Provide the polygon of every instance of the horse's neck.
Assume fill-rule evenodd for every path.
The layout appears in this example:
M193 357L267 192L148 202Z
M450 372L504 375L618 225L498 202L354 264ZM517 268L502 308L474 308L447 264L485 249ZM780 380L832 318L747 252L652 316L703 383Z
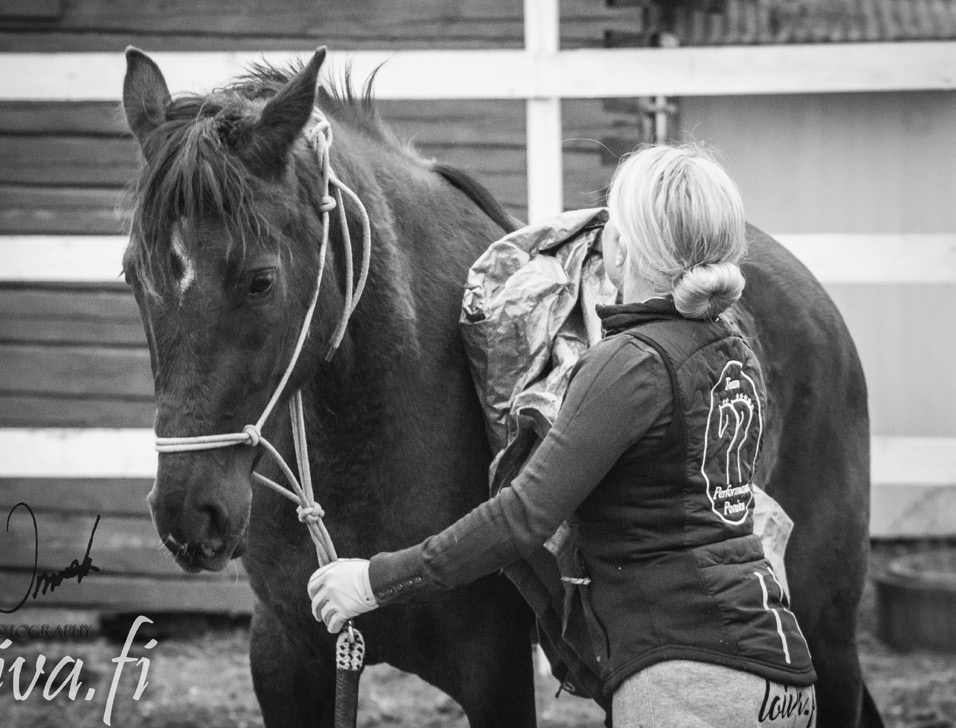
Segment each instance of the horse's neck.
M484 495L488 447L458 329L461 290L467 268L493 234L494 226L466 225L461 240L447 240L448 233L474 213L463 198L432 178L419 166L403 174L401 170L374 171L370 185L368 172L347 182L364 201L374 228L371 269L364 296L349 325L344 343L332 362L323 367L307 395L310 411L310 445L314 443L313 468L327 474L340 491L331 497L347 507L406 494L420 488L440 488L450 514L472 506Z
M443 250L446 258L464 253L455 251L433 239L441 234L434 223L447 213L423 215L415 206L450 208L461 203L450 194L444 199L422 183L422 168L395 169L400 158L393 154L338 173L363 201L371 221L373 238L369 278L362 298L348 326L344 342L331 363L322 367L315 386L316 417L327 424L318 436L336 441L339 450L384 450L403 421L421 419L421 400L432 387L461 387L461 373L468 371L458 343L457 310L460 302L461 280L442 282L442 269L451 265L459 275L467 266L458 261L431 259L430 270L421 262L430 250ZM346 275L341 266L341 254L334 257L339 281ZM354 258L359 260L358 235L353 232ZM390 165L388 170L376 169L373 164ZM363 445L358 439L375 440ZM355 205L346 199L346 208Z

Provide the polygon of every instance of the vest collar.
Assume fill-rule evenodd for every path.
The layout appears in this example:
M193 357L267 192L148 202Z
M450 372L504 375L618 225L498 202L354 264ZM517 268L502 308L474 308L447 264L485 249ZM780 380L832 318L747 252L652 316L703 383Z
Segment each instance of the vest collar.
M683 318L676 309L672 297L668 296L661 298L653 298L643 302L622 304L604 305L597 305L596 311L601 320L606 335L612 335L641 324L647 323L652 321Z

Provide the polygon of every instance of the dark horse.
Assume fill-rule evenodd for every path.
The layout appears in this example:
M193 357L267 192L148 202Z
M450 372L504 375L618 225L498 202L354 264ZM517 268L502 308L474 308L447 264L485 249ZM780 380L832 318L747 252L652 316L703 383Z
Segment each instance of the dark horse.
M146 160L136 189L132 236L123 265L139 306L150 346L160 437L236 432L256 420L286 367L317 276L321 223L318 163L304 136L315 104L333 127L332 169L363 200L371 217L373 250L367 288L336 356L327 363L324 351L346 300L343 240L333 225L329 261L311 333L283 397L302 388L317 496L339 555L360 558L413 544L454 521L486 497L490 453L457 326L466 269L502 231L475 201L396 139L379 121L367 97L315 89L324 50L298 71L262 68L211 95L171 98L159 68L143 53L130 49L124 89L124 110ZM868 512L868 424L864 381L853 344L831 301L805 269L769 237L754 229L742 318L755 330L769 388L768 489L797 523L786 556L793 601L819 670L819 727L832 728L880 724L862 682L855 641L856 613L866 569ZM184 570L219 570L240 554L258 599L250 644L255 691L269 727L332 725L333 642L310 612L305 583L316 566L313 545L290 504L269 489L253 488L252 469L280 477L259 447L240 446L220 450L163 454L149 502L158 532ZM533 726L535 719L529 610L506 579L495 574L472 585L360 616L370 663L384 661L422 677L459 701L473 726ZM288 423L273 415L264 432L289 459L292 447ZM353 242L361 239L355 206L346 202Z

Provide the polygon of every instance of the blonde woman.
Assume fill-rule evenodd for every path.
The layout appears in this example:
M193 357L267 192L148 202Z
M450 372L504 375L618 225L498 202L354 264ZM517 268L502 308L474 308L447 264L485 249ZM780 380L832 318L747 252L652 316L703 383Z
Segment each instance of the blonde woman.
M761 476L759 456L766 401L760 365L728 313L746 285L739 264L746 251L743 205L737 187L716 161L699 146L651 146L625 158L614 175L608 198L609 219L602 240L606 273L621 293L622 304L598 308L606 337L583 355L572 375L564 403L551 431L511 485L445 530L411 548L362 560L340 560L316 571L307 587L315 615L336 633L350 617L430 589L449 588L472 581L536 550L566 519L575 525L589 582L584 588L593 645L617 728L722 728L816 726L815 675L807 646L753 527L753 481Z

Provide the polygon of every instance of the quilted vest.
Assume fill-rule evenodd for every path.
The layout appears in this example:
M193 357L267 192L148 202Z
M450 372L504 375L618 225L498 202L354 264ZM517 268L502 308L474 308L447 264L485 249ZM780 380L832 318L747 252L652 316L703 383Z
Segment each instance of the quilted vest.
M802 634L753 528L753 483L763 475L759 465L760 441L766 417L765 391L759 362L736 330L726 323L685 319L674 311L628 316L626 306L612 306L601 312L609 335L633 337L660 353L672 382L673 418L665 435L653 449L625 453L577 511L573 524L578 531L582 566L591 581L580 589L606 692L611 695L625 678L657 662L673 659L705 661L747 671L787 685L808 686L817 678Z

